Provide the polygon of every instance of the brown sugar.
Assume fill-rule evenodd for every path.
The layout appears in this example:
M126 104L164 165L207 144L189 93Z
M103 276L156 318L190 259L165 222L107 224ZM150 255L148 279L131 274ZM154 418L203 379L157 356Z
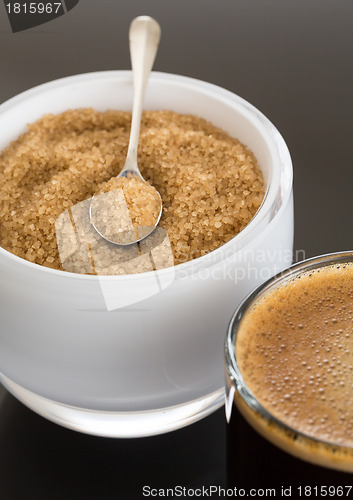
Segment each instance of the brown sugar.
M28 127L28 131L7 147L0 155L0 243L3 248L29 261L55 269L63 269L59 253L55 225L56 221L65 211L102 191L108 182L119 174L125 162L130 131L131 113L113 110L101 112L90 109L76 109L57 115L47 115ZM169 111L145 111L142 118L138 155L138 164L144 178L160 193L163 203L163 211L159 226L167 232L174 257L174 264L179 264L204 255L223 245L242 230L255 215L264 197L264 184L262 174L252 153L241 143L210 123L196 116L179 114ZM94 273L94 270L76 272Z
M98 232L105 238L112 242L123 245L130 244L140 239L141 232L147 235L151 232L158 222L161 210L161 198L155 188L135 175L128 173L127 177L123 176L117 178L113 178L102 185L92 199L90 208L91 212L91 216L90 221Z

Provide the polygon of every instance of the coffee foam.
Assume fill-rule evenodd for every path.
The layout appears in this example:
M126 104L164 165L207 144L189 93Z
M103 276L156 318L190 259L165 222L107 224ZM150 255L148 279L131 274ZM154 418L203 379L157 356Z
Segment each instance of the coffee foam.
M273 416L293 430L293 436L276 430L273 425L262 423L243 406L242 413L262 433L269 433L268 439L282 442L277 444L293 454L294 434L300 457L314 462L347 470L353 470L353 386L353 264L339 264L304 273L271 290L256 303L241 321L236 340L236 356L238 365L247 386L261 405ZM305 436L326 444L308 444ZM304 448L298 445L298 434L303 435ZM315 447L315 455L321 455L320 460L312 456ZM339 448L342 456L338 461ZM335 465L331 462L341 462Z

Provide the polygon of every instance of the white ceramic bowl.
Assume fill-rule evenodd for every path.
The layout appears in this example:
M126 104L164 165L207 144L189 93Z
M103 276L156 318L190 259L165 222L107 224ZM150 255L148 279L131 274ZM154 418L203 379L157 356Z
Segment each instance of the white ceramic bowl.
M235 238L208 255L172 268L137 275L117 276L88 276L53 270L25 261L0 248L0 363L1 381L18 399L38 413L69 428L99 435L122 437L144 436L162 433L187 425L207 415L222 405L224 400L223 341L232 312L251 290L291 263L293 236L292 167L288 149L275 127L254 107L236 95L211 84L176 75L151 73L146 96L146 109L171 109L178 112L196 114L221 127L250 147L257 157L267 184L265 200L251 223ZM46 113L58 113L70 108L91 107L99 110L112 109L130 110L132 103L132 76L130 71L115 71L79 75L50 82L23 93L0 106L0 150L26 129L26 124L34 121Z

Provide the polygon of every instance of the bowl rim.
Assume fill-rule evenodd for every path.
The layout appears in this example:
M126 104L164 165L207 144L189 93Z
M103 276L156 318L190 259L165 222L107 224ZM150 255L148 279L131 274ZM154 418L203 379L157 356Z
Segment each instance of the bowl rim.
M101 280L107 281L114 280L151 279L157 272L159 277L167 276L178 271L192 273L198 270L200 266L208 267L243 248L241 244L247 238L251 241L257 237L256 228L272 209L281 186L281 177L285 163L288 170L287 174L286 185L279 208L264 229L274 221L285 208L292 191L293 175L292 162L288 148L282 136L268 118L249 102L236 94L217 85L197 79L186 76L169 73L153 71L150 76L150 82L174 85L199 91L208 96L219 99L229 105L237 106L251 123L255 125L265 138L275 163L275 180L270 182L261 205L255 215L243 230L221 246L205 255L177 265L156 271L123 275L87 275L49 268L26 260L0 247L0 255L31 270L55 276L96 281ZM25 101L55 90L77 84L102 80L123 81L132 82L132 70L110 70L78 74L56 79L28 89L0 104L0 116L19 106ZM239 245L236 249L229 252L234 245Z

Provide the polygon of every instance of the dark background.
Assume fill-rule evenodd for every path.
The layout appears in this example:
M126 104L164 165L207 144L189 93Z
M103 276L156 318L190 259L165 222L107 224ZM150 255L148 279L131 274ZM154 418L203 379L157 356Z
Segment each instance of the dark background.
M0 103L35 85L60 77L91 71L129 68L128 27L133 17L145 14L154 16L162 26L162 38L154 69L189 76L214 83L239 94L260 109L277 127L285 138L292 155L294 168L295 220L295 249L304 251L307 257L328 252L353 249L352 219L353 175L352 133L353 129L353 0L81 0L71 11L49 23L22 32L12 33L4 5L0 3ZM162 436L135 440L113 440L86 436L56 426L31 412L4 392L0 409L0 500L43 499L142 499L142 484L159 488L180 485L191 488L212 484L225 485L225 424L222 410L191 427Z

